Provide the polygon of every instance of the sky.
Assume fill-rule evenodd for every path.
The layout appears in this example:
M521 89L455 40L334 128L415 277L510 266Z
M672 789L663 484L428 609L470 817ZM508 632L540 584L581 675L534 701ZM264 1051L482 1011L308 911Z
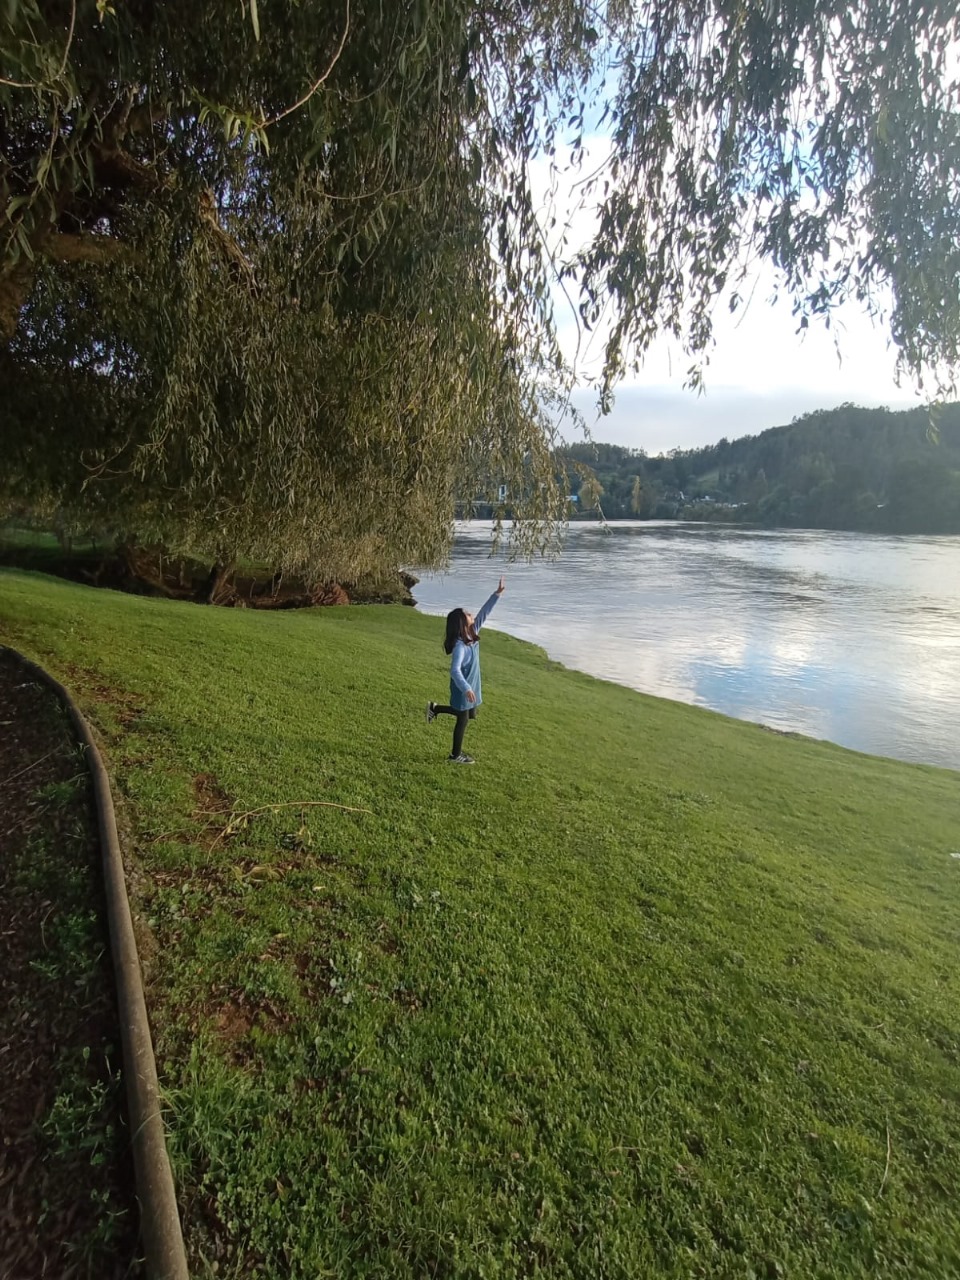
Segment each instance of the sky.
M787 423L806 412L832 408L845 402L905 410L924 402L907 376L897 385L895 375L895 353L882 329L852 303L833 315L830 331L819 320L811 319L810 328L798 334L788 302L770 303L771 294L758 286L747 311L734 317L718 312L715 321L716 343L705 371L703 393L683 389L689 361L678 346L664 341L652 348L640 372L629 376L618 388L613 410L598 420L595 395L584 385L574 395L574 404L584 414L593 439L645 450L650 455L714 443L724 436L733 439ZM575 342L572 325L563 327L567 343Z

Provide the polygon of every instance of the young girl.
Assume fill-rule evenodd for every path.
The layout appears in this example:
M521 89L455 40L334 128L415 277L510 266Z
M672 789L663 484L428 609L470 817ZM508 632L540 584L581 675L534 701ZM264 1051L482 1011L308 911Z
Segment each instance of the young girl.
M447 616L444 649L451 658L450 685L450 705L438 705L432 701L427 704L426 717L428 724L438 715L448 714L456 717L450 761L459 764L471 764L475 761L461 749L468 721L476 717L477 709L481 702L481 689L479 655L479 631L505 588L502 576L497 588L475 616L461 608L454 609Z

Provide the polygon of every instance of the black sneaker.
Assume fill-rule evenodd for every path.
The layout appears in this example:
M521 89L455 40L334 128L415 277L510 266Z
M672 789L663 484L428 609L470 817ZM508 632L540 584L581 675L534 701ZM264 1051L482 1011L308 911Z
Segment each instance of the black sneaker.
M436 703L433 701L428 701L426 708L426 722L430 723L435 719L437 714L436 709Z
M462 752L458 755L448 757L449 762L463 765L466 764L474 764L475 762L474 758L465 753Z

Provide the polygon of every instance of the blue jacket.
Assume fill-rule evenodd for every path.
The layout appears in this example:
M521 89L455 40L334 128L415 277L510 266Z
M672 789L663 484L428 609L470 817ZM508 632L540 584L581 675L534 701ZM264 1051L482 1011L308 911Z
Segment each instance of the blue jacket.
M463 711L481 705L481 687L479 649L479 641L468 644L461 639L457 639L451 655L450 688L450 705L458 711ZM476 615L474 621L474 629L479 632L499 598L495 591ZM469 689L475 696L475 702L471 703L466 695Z

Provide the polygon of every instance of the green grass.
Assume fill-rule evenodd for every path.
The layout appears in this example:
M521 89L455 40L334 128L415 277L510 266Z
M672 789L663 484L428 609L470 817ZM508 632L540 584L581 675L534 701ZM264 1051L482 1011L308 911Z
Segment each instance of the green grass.
M19 525L14 522L0 523L0 551L16 551L33 552L40 556L46 554L51 558L62 557L68 553L55 534L49 530L43 530ZM89 537L70 537L70 554L88 554L97 549L97 544Z
M952 772L876 759L631 692L555 666L533 647L489 631L483 636L485 706L467 740L476 768L446 766L449 720L426 726L421 705L447 688L439 622L406 609L376 607L268 614L169 604L13 573L0 574L0 635L63 678L103 734L133 843L151 1009L194 1274L301 1277L940 1277L960 1275L960 1065L957 969L960 913L960 779Z

